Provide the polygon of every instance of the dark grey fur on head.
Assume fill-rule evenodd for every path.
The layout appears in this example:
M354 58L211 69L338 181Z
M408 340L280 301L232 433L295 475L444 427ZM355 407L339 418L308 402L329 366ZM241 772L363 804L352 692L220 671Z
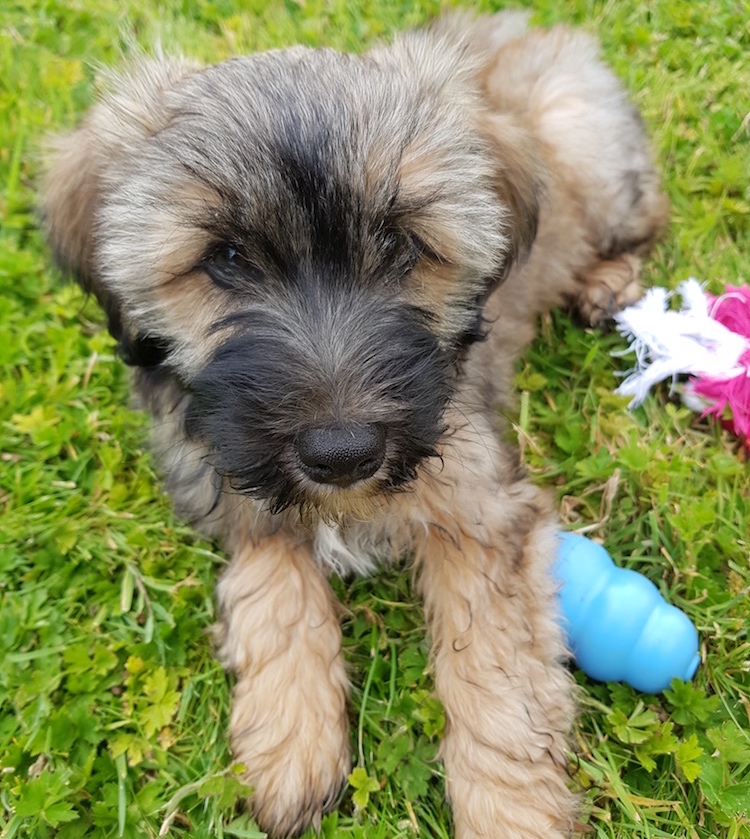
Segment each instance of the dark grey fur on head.
M160 368L158 376L140 375L142 390L168 372L188 397L184 411L186 436L207 443L210 463L236 490L267 501L271 510L305 506L318 491L300 470L294 442L307 428L374 425L385 438L385 457L369 484L372 494L392 491L415 477L419 463L436 453L457 364L465 347L481 337L481 304L503 259L502 209L489 189L489 155L478 135L460 123L461 109L444 107L444 89L424 90L401 63L295 49L234 60L185 76L165 96L161 124L136 155L126 156L107 173L116 188L103 197L99 227L101 283L89 283L109 306L111 327L126 361L141 368ZM445 264L441 242L424 242L420 219L441 213L466 230L462 243L475 251L458 269L466 275L456 285L450 321L437 324L438 315L404 286L417 263ZM186 369L182 347L195 337L175 332L165 319L158 289L178 286L197 272L210 279L209 294L219 301L205 331L213 350L201 363ZM144 283L145 273L159 274L145 242L164 220L182 235L191 230L203 244L195 258L151 283ZM418 141L465 173L472 200L463 202L455 196L456 172L439 172L420 189L404 190L400 172L409 149ZM134 259L118 262L125 241ZM484 193L487 205L484 217L476 217ZM114 302L125 292L127 305Z

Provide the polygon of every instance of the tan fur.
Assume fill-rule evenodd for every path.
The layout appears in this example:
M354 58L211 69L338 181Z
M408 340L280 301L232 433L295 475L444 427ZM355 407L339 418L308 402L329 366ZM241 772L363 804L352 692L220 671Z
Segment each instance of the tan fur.
M308 547L277 534L255 544L247 543L236 555L216 590L224 620L221 624L219 654L223 663L239 676L233 694L231 741L235 758L248 766L247 780L254 788L253 808L260 823L273 824L280 835L294 834L311 822L319 827L320 813L334 802L340 783L349 770L349 736L345 705L348 684L340 656L341 634L331 592L321 572L312 561ZM300 792L305 791L305 805L300 807Z
M336 608L326 574L368 571L378 562L411 550L432 639L435 683L448 720L442 751L458 839L559 839L570 834L576 802L568 787L566 744L574 710L550 569L555 553L556 520L547 497L524 477L515 450L506 444L500 413L512 403L512 373L519 353L534 334L537 315L556 305L574 306L594 324L638 297L640 257L665 225L666 206L639 119L590 37L561 28L527 32L524 13L506 13L488 19L456 14L358 58L296 48L203 70L187 62L143 61L130 69L74 133L57 140L41 200L48 236L62 264L99 298L135 374L135 394L153 417L153 445L179 513L221 542L233 559L218 585L220 657L237 676L230 730L232 748L254 790L251 807L262 827L280 839L298 834L334 806L350 767L345 676ZM300 364L315 363L296 392L281 389L272 405L305 429L335 422L390 424L405 407L387 389L359 379L370 360L356 309L338 299L365 284L395 234L397 246L418 257L374 292L390 315L394 306L422 312L439 354L455 354L443 436L401 494L388 489L389 472L403 455L390 431L378 471L346 487L314 480L300 465L297 437L287 435L275 455L275 467L292 481L298 501L274 512L253 490L236 491L232 469L213 464L223 445L188 428L196 381L235 336L254 338L235 325L261 309L263 328ZM299 122L330 156L326 177L349 188L354 209L340 223L359 242L353 280L316 303L313 318L290 290L281 257L307 263L311 297L318 286L310 219L303 210L326 185L298 196L272 154L283 139L293 146ZM221 225L261 235L242 255L247 281L237 290L215 281L216 261L235 235L215 233ZM307 98L290 117L276 107L288 80L303 78ZM487 341L471 344L470 333L481 307L489 330ZM277 86L276 100L252 87L260 70ZM261 154L245 137L267 124ZM230 91L233 120L211 100ZM223 128L196 120L202 108ZM262 423L242 431L247 446ZM396 222L385 212L395 203L400 208Z
M427 516L424 530L415 537L419 577L432 638L436 690L446 710L446 733L442 748L457 837L495 836L549 839L569 835L576 806L567 785L566 741L573 713L569 675L559 665L566 655L553 609L554 586L549 565L555 554L555 520L548 499L522 477L509 482L509 465L502 454L476 426L462 429L445 455L443 471L424 480L415 494L416 513ZM465 482L470 474L473 486L470 492Z

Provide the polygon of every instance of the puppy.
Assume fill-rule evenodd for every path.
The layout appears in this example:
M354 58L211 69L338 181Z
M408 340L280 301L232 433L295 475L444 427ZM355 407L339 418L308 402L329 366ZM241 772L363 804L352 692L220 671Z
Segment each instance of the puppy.
M224 545L232 561L218 584L220 658L237 676L231 719L231 748L247 769L255 818L274 837L294 837L335 805L350 769L346 670L329 574L367 573L384 558L412 555L432 643L435 686L447 714L442 753L457 836L555 839L571 832L576 800L567 785L566 739L574 713L550 570L557 524L548 498L524 477L516 451L504 442L500 416L510 403L513 366L541 311L569 304L594 324L638 298L639 258L665 224L666 207L639 117L588 36L567 30L527 31L523 14L507 13L489 18L450 17L360 56L297 48L234 59L206 69L184 60L139 60L124 73L76 131L56 141L41 199L46 230L59 264L100 300L140 401L153 415L153 445L178 512Z

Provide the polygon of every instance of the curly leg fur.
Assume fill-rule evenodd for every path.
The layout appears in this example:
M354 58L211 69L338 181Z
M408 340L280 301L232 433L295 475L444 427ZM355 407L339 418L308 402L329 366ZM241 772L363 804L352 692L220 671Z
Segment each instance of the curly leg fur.
M230 728L232 749L237 760L247 765L246 779L254 789L251 807L260 825L275 837L297 836L311 823L319 828L321 816L335 805L350 768L349 728L346 712L347 679L340 654L341 634L329 585L313 561L309 549L279 534L240 549L217 587L222 614L220 654L225 664L237 673Z
M449 797L453 806L457 839L558 839L569 835L574 818L576 800L567 787L566 738L574 716L571 679L564 666L566 654L556 617L555 594L549 566L555 554L555 520L546 497L523 478L513 483L497 481L486 461L497 460L484 441L467 431L455 442L455 456L446 455L445 468L437 478L420 486L419 497L428 518L418 550L419 579L433 642L433 659L437 692L446 710L446 733L442 748Z

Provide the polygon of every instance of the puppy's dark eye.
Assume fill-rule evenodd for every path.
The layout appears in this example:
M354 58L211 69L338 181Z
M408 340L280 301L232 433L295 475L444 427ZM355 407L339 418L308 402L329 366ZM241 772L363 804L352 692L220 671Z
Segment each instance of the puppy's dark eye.
M240 254L236 247L227 243L223 243L209 252L199 264L199 267L206 271L214 283L221 288L232 291L239 291L248 290L260 277L260 271Z
M458 342L458 346L464 348L478 342L486 340L488 333L490 324L484 319L482 308L478 306L474 316L469 326L459 337Z
M424 258L436 263L443 263L445 260L423 241L423 239L415 233L409 232L404 236L405 245L404 249L407 272L412 270L420 260Z
M409 231L392 229L386 232L383 237L382 248L385 260L392 264L396 274L403 280L415 267L423 257L438 262L443 261L422 240L419 236Z
M399 247L401 251L403 264L406 271L411 271L420 260L424 252L421 241L416 235L409 233L404 233L400 235Z
M442 264L447 260L424 242L421 237L412 233L410 237L413 250L416 255L415 262L424 257L436 263Z

